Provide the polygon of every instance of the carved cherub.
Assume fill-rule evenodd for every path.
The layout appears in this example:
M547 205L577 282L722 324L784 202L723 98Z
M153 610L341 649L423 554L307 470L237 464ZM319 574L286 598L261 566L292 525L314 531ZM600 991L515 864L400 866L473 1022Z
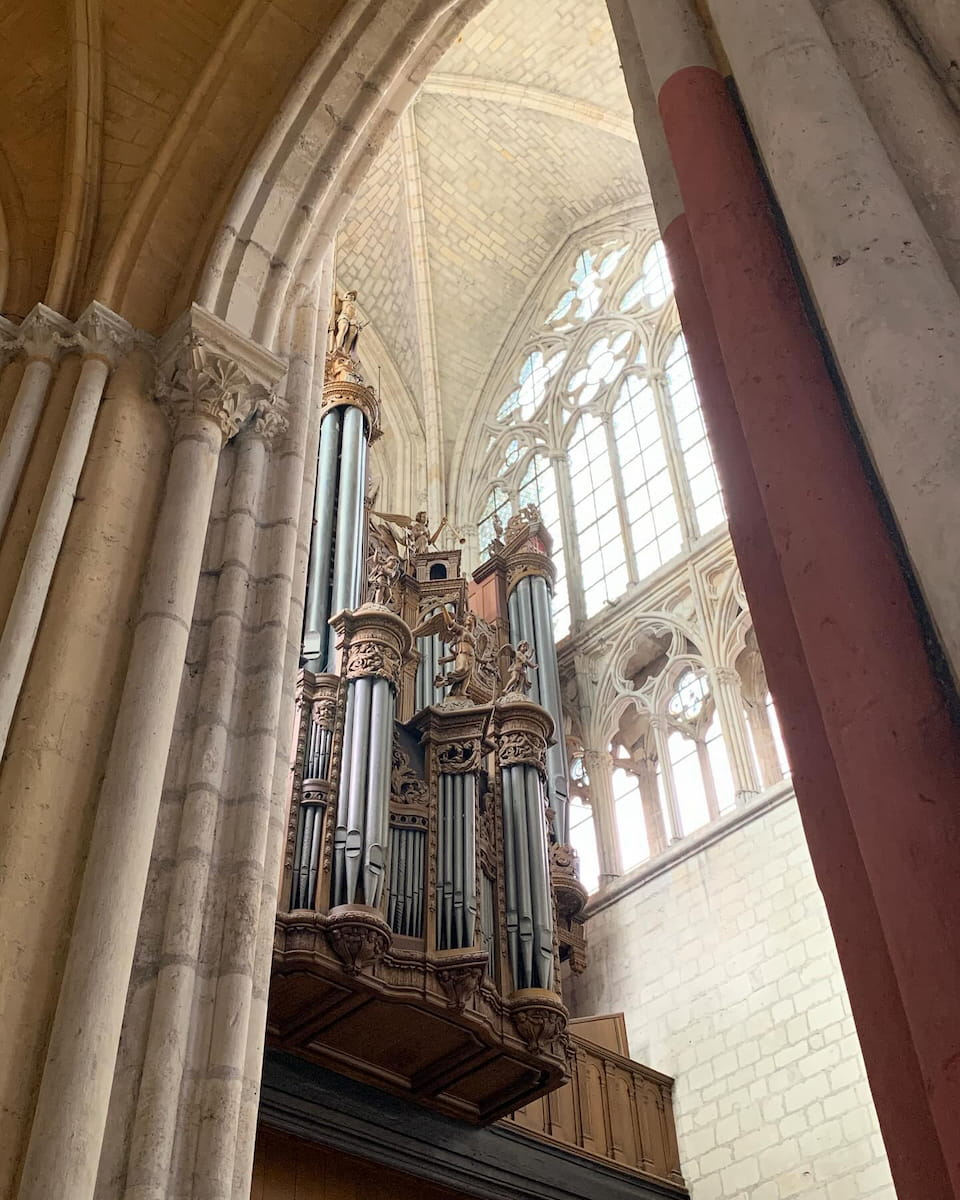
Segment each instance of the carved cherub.
M538 669L538 665L535 660L532 647L528 641L522 639L515 648L509 645L505 648L511 652L511 660L505 681L503 690L504 694L515 693L526 696L530 690L531 682L529 673Z

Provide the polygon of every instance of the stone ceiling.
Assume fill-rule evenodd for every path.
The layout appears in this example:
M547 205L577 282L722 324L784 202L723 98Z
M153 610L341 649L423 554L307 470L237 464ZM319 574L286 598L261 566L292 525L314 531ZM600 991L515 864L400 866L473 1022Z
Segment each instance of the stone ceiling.
M605 0L493 0L438 64L360 188L338 237L338 284L358 290L360 304L428 429L430 408L438 410L447 464L461 424L475 408L486 379L532 285L569 235L607 210L645 197L646 183Z

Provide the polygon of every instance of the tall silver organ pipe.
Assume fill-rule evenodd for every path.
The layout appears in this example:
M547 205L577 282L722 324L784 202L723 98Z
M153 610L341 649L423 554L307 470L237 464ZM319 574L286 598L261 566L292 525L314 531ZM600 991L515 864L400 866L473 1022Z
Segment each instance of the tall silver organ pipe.
M363 606L354 611L341 610L333 620L340 637L348 680L336 807L331 905L362 904L378 908L384 895L389 863L390 793L396 697L402 663L410 648L410 632L400 618L380 607Z
M530 699L544 707L554 720L555 743L547 749L546 768L546 788L549 805L553 812L553 837L564 846L569 840L569 810L566 754L563 735L563 717L557 657L551 610L551 599L548 581L541 575L526 575L519 580L508 598L508 615L511 641L515 645L524 639L532 646L537 666L531 677Z
M504 766L501 772L505 853L505 889L507 896L507 932L510 964L516 988L552 988L554 964L552 903L542 781L538 768L525 763Z
M477 796L476 776L472 773L440 774L440 790L438 820L436 901L437 909L437 949L461 949L473 947L476 933L478 900L476 842Z
M503 870L507 955L515 989L552 989L554 980L554 916L543 775L546 747L553 723L544 708L523 699L504 704L499 713L498 751L503 835Z
M316 673L333 670L333 642L327 625L330 617L343 609L354 609L363 598L364 544L363 504L366 484L368 433L366 418L360 408L350 405L330 409L321 420L313 535L309 560L303 648L305 667Z
M417 636L416 645L420 657L418 662L415 687L415 702L414 711L419 711L429 706L442 703L446 694L444 689L435 686L435 678L441 670L439 660L445 654L444 644L437 632L424 636ZM440 611L440 605L422 615L421 620L426 621Z

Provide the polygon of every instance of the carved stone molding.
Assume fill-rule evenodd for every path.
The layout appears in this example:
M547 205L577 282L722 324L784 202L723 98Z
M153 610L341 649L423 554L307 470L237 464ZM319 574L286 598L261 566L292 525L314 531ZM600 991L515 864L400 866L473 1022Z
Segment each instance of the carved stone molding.
M378 911L366 906L346 905L331 910L327 917L326 934L332 948L343 964L346 972L351 975L358 975L372 967L389 949L392 939L391 930Z
M567 1036L568 1012L559 997L555 993L542 989L522 989L511 996L511 1016L518 1032L531 1052L538 1054L546 1053L566 1057L568 1040Z
M157 396L175 427L186 416L201 416L213 420L225 441L233 437L256 410L262 413L261 436L270 436L277 432L282 415L271 392L286 368L281 360L197 305L193 305L170 329L161 341L158 356Z
M366 677L387 679L398 691L404 663L411 654L412 640L409 628L402 619L382 606L364 605L357 609L336 614L331 622L340 639L339 648L344 664L343 672L347 679Z

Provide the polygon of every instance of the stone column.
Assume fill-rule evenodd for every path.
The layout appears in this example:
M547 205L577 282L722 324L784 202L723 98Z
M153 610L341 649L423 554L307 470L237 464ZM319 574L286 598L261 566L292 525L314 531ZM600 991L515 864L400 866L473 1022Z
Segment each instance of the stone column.
M779 201L855 415L911 559L925 601L957 680L960 676L960 541L955 534L960 516L960 472L955 455L943 451L960 443L960 409L954 400L960 371L960 298L810 0L709 0L709 6L771 183ZM909 140L929 171L940 172L949 160L948 148L940 149L917 96L911 96L907 70L891 70L883 82L882 52L871 52L871 63L901 117L909 111ZM689 75L660 89L660 104L670 127L688 118L694 104L705 118L706 75L695 84ZM704 159L695 167L704 185L709 169ZM665 82L660 62L652 53L648 61ZM944 182L956 203L956 183ZM680 170L688 214L693 214ZM700 254L709 292L710 274Z
M93 1197L139 921L221 446L268 397L263 384L276 378L281 366L273 356L249 347L220 322L195 307L174 326L161 348L161 397L175 426L168 476L143 589L143 595L92 836L18 1195L19 1200L36 1200L57 1195L86 1200Z
M740 805L759 792L759 786L749 741L742 697L740 676L732 667L714 667L709 669L710 682L725 746L730 762L734 785L736 801Z
M960 123L957 112L890 0L814 0L814 5L870 119L931 238L956 288L960 289Z
M833 707L822 709L767 514L755 464L737 408L716 324L726 313L708 297L691 225L680 199L641 53L641 41L661 83L661 66L692 84L702 75L696 66L710 63L703 44L690 45L685 32L696 26L685 6L641 3L637 0L609 0L652 186L662 225L679 307L722 480L732 536L794 770L794 782L816 873L828 908L894 1177L900 1193L949 1200L954 1196L932 1108L941 1101L924 1088L924 1074L884 926L867 871L824 720L835 716ZM755 247L740 258L740 268L762 281ZM752 167L746 155L735 156L736 170L748 180ZM929 962L945 967L958 959L939 952ZM712 159L711 139L701 133L698 145ZM752 320L766 311L758 297ZM913 650L913 664L924 661L921 648ZM702 107L704 114L716 110L718 103ZM873 799L873 787L867 786L863 797ZM841 653L834 661L835 670L846 657ZM926 861L922 852L913 860L919 865ZM869 641L859 652L869 658ZM718 196L721 213L729 202ZM767 212L757 199L757 214Z
M655 756L647 753L642 753L635 758L631 769L637 778L643 811L650 857L655 857L666 849L667 842L657 776L657 760Z
M946 1065L960 1049L955 997L960 989L960 879L952 847L960 843L960 741L930 666L910 594L794 279L736 112L720 74L702 62L708 56L689 13L679 22L676 5L655 3L635 8L661 81L658 100L723 358L799 635L900 990L945 1160L960 1189L960 1076ZM921 245L900 276L858 268L856 297L843 285L846 306L835 329L853 321L859 331L844 337L857 376L874 321L884 321L884 347L871 358L870 372L890 370L869 401L884 404L886 425L885 446L912 480L929 469L929 490L911 511L909 539L925 551L942 542L934 558L940 598L958 608L954 566L957 472L947 482L926 451L943 460L943 446L957 442L955 405L945 399L960 373L954 363L946 380L943 335L913 334L918 318L941 330L945 309L929 311L930 293L913 269L925 256ZM773 32L767 10L752 2L730 22L734 44L756 36L769 50L764 62L780 62L776 87L764 93L774 114L790 96L797 105L829 106L823 136L832 127L837 84L822 70L822 28L802 60L814 64L799 93L780 81L796 64L778 57L799 26ZM842 172L796 149L806 169L797 189L856 177L863 154L848 145L850 128L836 130L844 155ZM900 293L905 279L919 290L904 302L905 321L890 322L889 301ZM878 239L869 253L883 250L891 232L858 217L858 247L873 228ZM888 391L895 377L898 393L922 397L909 413ZM891 485L875 435L864 423L875 459ZM874 198L872 173L862 174L857 196ZM831 220L843 209L843 196L831 195ZM790 14L807 13L807 0L793 0ZM690 48L689 66L676 60L680 47ZM906 799L919 794L929 801L917 807ZM929 353L934 364L913 374ZM890 194L878 178L878 200ZM914 230L906 219L896 238ZM907 250L900 245L893 258L901 263ZM924 390L937 377L935 397Z
M0 642L0 746L5 745L28 666L54 572L76 496L77 488L110 370L133 343L131 326L95 301L77 322L75 336L82 353L82 366L53 466L48 480ZM8 475L11 502L43 407L54 364L48 356L29 362L18 395L19 416L9 446L18 473ZM44 319L45 337L57 339L56 323Z
M164 927L161 963L156 981L151 1019L130 1146L128 1199L163 1195L173 1153L184 1065L188 1059L201 944L221 804L224 772L243 636L243 618L257 529L256 516L263 480L268 441L284 427L275 407L268 407L251 421L238 440L236 461L206 656L218 668L204 672L198 701L173 874Z
M650 726L654 734L657 757L660 765L660 773L667 816L669 837L671 843L683 837L684 833L675 781L673 774L668 741L671 730L668 721L663 716L651 716Z
M69 321L43 304L34 307L16 330L15 344L25 356L26 363L14 403L0 441L0 540L5 530L43 411L53 374L63 351L73 343L74 327Z
M622 858L617 831L612 782L613 758L608 751L584 750L583 759L590 785L590 799L598 852L600 885L604 886L623 874Z

